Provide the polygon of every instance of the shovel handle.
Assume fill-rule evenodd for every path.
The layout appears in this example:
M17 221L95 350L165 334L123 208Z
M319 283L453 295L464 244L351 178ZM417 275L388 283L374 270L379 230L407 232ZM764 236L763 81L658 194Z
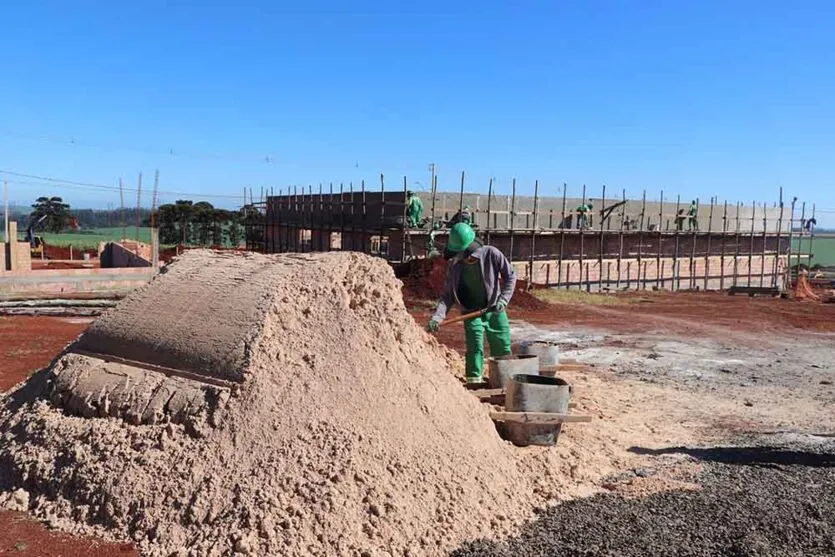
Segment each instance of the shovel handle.
M438 325L443 326L455 323L469 319L481 316L488 312L491 308L487 308L473 312L464 314L463 314L453 318L445 320Z

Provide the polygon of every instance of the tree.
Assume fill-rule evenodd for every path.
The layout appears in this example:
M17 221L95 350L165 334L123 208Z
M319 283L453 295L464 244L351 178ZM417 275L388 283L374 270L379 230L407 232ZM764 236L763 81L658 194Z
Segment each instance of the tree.
M33 223L41 222L41 226L44 230L57 233L62 231L67 226L70 216L70 205L63 202L62 197L39 197L32 206L33 210L30 214L30 218Z

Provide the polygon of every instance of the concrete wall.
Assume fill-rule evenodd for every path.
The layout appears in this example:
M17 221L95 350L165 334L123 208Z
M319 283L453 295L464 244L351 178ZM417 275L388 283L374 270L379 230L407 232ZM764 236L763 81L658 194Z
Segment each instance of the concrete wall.
M782 281L786 268L786 256L768 255L736 258L728 256L724 258L714 256L689 260L667 258L655 259L624 259L619 262L611 259L581 261L534 261L532 268L530 263L513 263L519 279L529 281L532 277L535 284L587 290L612 289L649 289L656 287L672 290L722 290L733 286L782 287Z
M45 293L54 294L88 292L123 292L133 290L149 282L155 274L151 268L129 268L127 269L87 269L65 270L44 270L25 272L7 272L0 275L0 294L6 295L13 294L36 294Z
M0 244L0 273L12 271L26 271L31 270L31 251L29 242L20 242L16 241L17 235L17 223L14 221L9 221L9 239L4 244Z
M151 261L129 249L126 245L114 242L109 242L100 246L99 251L100 264L101 268L121 268L144 267L152 267ZM142 254L146 254L150 257L150 247L146 250L139 250ZM137 244L135 241L130 244ZM145 246L145 244L140 244L140 246Z

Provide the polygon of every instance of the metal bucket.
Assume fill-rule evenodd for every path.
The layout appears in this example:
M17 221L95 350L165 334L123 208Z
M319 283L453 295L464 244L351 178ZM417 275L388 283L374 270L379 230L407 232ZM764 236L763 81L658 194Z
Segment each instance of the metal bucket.
M535 412L568 413L570 398L574 388L561 378L536 375L527 375L519 374L511 377L506 386L505 408L509 412ZM503 432L506 439L519 446L536 445L552 446L556 444L563 424L549 425L535 425L509 422L504 424Z
M539 358L534 355L510 355L491 357L488 360L488 380L490 388L504 388L512 376L518 374L526 374L537 375L539 372Z
M520 344L520 354L524 354L535 355L539 357L540 375L553 375L555 371L554 369L559 363L559 346L554 342L542 340L524 341Z

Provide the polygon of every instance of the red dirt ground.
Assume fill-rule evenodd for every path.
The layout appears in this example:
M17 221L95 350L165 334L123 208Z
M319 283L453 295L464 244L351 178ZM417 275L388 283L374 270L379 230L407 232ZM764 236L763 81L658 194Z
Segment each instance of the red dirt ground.
M87 327L86 321L47 317L16 316L12 317L0 317L0 391L4 391L24 380L32 373L48 365L57 354ZM130 544L108 544L89 538L78 538L47 530L44 526L23 514L2 511L0 515L0 554L6 553L23 556L37 557L138 557Z
M650 332L655 331L694 336L710 336L722 339L732 337L735 331L751 331L769 334L799 335L822 332L835 332L835 304L740 296L734 297L717 293L682 293L650 292L618 294L624 303L611 305L565 304L543 305L527 292L519 292L508 309L511 319L567 327L577 326L624 332ZM17 317L0 317L0 390L7 390L50 362L63 348L85 329L87 322L50 317ZM21 555L46 556L135 557L136 553L128 545L104 544L95 540L75 538L49 531L39 524L18 513L0 512L0 554L7 552ZM417 321L423 325L433 312L423 291L418 297L407 287L403 288L407 305ZM459 351L464 352L463 324L459 323L441 328L437 336L440 341ZM519 294L536 300L539 309L526 309L518 304Z

